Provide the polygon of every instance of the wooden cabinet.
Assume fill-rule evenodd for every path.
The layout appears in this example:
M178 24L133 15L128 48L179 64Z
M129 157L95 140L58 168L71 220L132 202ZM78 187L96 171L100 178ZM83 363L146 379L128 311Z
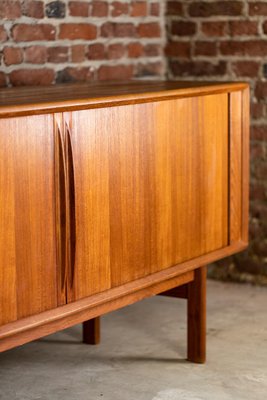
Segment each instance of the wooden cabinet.
M203 273L198 269L205 264L244 249L247 243L248 153L248 89L246 84L197 84L166 82L140 82L121 85L69 85L44 88L41 95L39 89L2 89L0 108L0 351L84 321L148 296L172 290L182 285L182 291L189 302L189 319L198 320L204 336L204 308L198 305L203 303ZM201 343L195 343L195 333L190 333L190 360L203 360L203 354L197 358Z

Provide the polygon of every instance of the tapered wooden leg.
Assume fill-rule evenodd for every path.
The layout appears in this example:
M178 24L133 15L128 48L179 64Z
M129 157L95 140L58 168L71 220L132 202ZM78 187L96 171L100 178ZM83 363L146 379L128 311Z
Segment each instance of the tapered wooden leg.
M188 304L187 308L188 328L188 344L187 342L188 350L188 360L197 363L204 363L206 359L206 266L195 270L195 275L194 280L188 284Z
M100 317L97 317L84 322L83 323L83 342L87 344L90 344L95 345L100 343Z

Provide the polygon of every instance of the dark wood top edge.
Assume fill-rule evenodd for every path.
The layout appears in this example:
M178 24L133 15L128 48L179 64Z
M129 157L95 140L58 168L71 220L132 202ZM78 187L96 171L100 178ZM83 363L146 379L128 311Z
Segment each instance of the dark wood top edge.
M128 82L110 82L106 84L101 83L89 84L70 84L41 87L27 87L0 89L0 118L18 116L50 113L83 109L109 107L123 105L166 100L171 98L192 97L200 95L216 94L244 90L248 88L248 83L244 82L223 82L159 81L132 81Z

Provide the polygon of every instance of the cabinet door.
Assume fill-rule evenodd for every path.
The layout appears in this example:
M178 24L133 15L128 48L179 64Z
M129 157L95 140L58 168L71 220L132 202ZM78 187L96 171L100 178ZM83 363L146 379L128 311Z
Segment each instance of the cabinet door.
M0 259L0 325L53 308L57 306L56 250L55 240L54 183L54 151L53 118L50 114L43 116L36 116L0 119Z
M72 299L84 297L131 281L226 246L228 241L228 94L221 94L199 97L164 101L74 112L69 120L73 153L76 213L76 260L74 269Z

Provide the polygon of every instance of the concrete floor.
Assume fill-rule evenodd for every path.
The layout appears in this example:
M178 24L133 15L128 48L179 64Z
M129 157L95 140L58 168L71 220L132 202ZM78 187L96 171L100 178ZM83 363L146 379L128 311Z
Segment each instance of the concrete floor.
M185 361L186 349L185 301L181 300L159 297L152 298L102 317L102 343L98 346L90 346L81 344L81 329L80 325L15 349L0 354L0 400L92 400L96 399L113 400L265 400L267 396L267 289L256 287L210 281L208 285L208 362L204 365L191 364Z

